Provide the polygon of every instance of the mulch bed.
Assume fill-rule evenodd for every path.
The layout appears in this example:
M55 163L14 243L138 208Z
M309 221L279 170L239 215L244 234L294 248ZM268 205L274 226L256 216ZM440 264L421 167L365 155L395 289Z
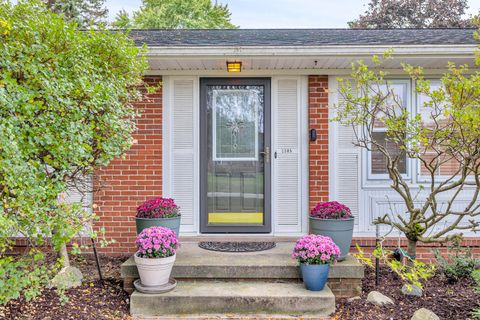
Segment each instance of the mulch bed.
M420 298L405 297L400 291L401 283L395 274L386 268L381 268L381 285L375 288L374 273L372 269L366 269L366 276L363 281L363 291L361 298L350 302L346 299L337 300L337 312L332 316L332 320L410 320L416 310L423 307L432 310L442 319L466 320L471 319L471 313L473 309L480 307L480 294L475 292L473 280L466 279L454 284L450 284L440 275L435 276L424 285L424 296ZM12 301L5 306L0 306L0 319L62 320L66 319L85 320L109 319L130 320L129 311L129 296L123 291L119 273L121 264L127 257L102 257L101 262L105 280L103 286L99 281L94 261L92 257L74 260L71 264L80 268L85 278L84 284L80 287L66 291L69 301L62 306L55 290L45 289L40 297L27 302L23 298ZM367 293L376 290L390 297L395 301L395 305L382 307L374 306L366 301Z
M66 319L79 320L122 319L132 319L129 315L129 297L127 293L123 291L119 272L121 263L126 260L126 257L119 258L101 257L102 270L105 280L103 284L99 281L95 263L92 257L87 257L83 259L72 261L72 265L78 267L82 272L84 276L83 286L65 291L69 301L62 306L55 290L51 289L45 289L40 296L30 301L26 301L22 298L10 302L5 306L0 306L0 319L62 320Z
M375 276L374 272L370 267L365 270L366 276L363 281L363 292L360 299L349 302L347 298L337 301L337 311L331 319L380 320L401 320L406 319L410 320L416 310L423 308L429 309L435 313L442 319L463 320L472 319L471 312L480 306L480 294L475 292L475 285L472 279L463 279L456 283L450 284L440 273L427 281L424 285L424 294L422 298L408 297L403 295L400 291L402 284L396 275L387 268L381 268L379 287L375 287ZM391 306L378 307L366 301L367 295L371 290L376 290L393 299L395 304Z

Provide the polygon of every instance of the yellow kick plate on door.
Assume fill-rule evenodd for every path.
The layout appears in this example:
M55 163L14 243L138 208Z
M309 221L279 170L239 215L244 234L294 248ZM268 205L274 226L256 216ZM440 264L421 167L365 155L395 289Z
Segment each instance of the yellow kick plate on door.
M263 213L260 212L256 213L236 213L228 212L226 213L208 213L208 223L211 224L263 224Z

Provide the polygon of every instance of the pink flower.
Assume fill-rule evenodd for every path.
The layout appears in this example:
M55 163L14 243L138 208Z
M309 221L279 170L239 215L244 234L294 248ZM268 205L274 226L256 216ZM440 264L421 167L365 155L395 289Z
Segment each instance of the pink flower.
M168 228L160 227L149 227L151 228L144 229L137 237L136 243L138 251L139 257L154 258L166 257L174 255L179 245L179 242L176 235L174 231Z
M346 206L336 201L332 201L330 202L321 202L317 203L315 207L310 211L310 216L315 218L324 219L349 219L352 217L350 209Z
M340 250L330 237L323 236L319 235L307 235L297 240L294 249L292 253L292 258L297 259L300 263L315 264L332 264L336 262L336 260L340 254Z
M154 199L148 200L138 207L136 217L139 218L170 218L180 216L179 207L175 203L173 199L160 197Z

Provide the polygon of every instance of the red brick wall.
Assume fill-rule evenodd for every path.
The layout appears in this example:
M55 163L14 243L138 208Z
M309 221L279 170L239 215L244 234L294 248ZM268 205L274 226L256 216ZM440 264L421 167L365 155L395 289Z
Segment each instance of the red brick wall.
M309 108L309 129L317 129L317 140L313 142L309 141L309 207L312 208L318 201L328 201L329 194L328 187L328 120L328 76L309 76L308 82Z
M148 95L147 99L135 104L141 113L137 123L138 129L134 135L135 143L125 157L112 161L109 166L96 172L94 183L95 190L101 187L94 195L93 200L95 211L100 219L97 225L105 228L107 239L114 239L118 242L102 250L107 253L114 254L120 254L131 253L135 251L135 223L134 219L137 206L147 199L162 195L162 93L160 88L157 93ZM152 85L158 85L161 81L161 77L147 77L146 82Z
M149 96L147 100L135 104L142 113L137 123L138 131L133 135L137 142L127 154L125 158L114 160L108 167L96 172L95 187L103 186L94 196L95 212L101 218L97 225L105 227L107 239L114 239L118 242L110 246L102 251L111 254L125 254L134 252L135 230L135 223L134 219L136 207L146 199L162 195L162 99L161 90ZM309 76L308 86L309 96L309 129L316 128L318 137L316 142L309 142L309 204L311 209L318 201L328 201L328 76ZM439 247L445 253L446 246L418 244L418 257L425 261L433 261L432 247ZM366 252L371 252L375 245L375 239L371 237L353 238L351 253L356 253L355 243L359 244ZM471 248L476 257L480 257L480 238L466 238L463 245ZM19 240L15 252L21 252L27 249L25 241ZM393 248L397 247L397 239L390 239L385 242L385 246ZM150 77L145 80L151 84L157 84L161 82L161 77ZM405 239L400 245L406 249Z
M444 256L448 251L448 246L440 243L432 243L426 244L422 243L418 243L417 248L417 258L422 261L427 262L435 262L435 258L431 251L436 248L440 250ZM350 254L357 253L356 244L358 244L364 252L370 254L375 247L375 238L371 237L353 237ZM471 249L474 256L480 259L480 238L476 237L467 237L462 241L462 246ZM384 247L392 250L396 248L400 245L404 250L407 248L407 239L401 239L399 244L398 239L394 238L388 238L383 243Z

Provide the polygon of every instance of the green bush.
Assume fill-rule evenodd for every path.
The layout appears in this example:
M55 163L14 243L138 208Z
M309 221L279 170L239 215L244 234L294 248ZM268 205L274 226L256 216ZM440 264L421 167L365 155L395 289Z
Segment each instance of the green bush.
M466 248L462 248L457 245L453 245L450 249L451 252L446 255L446 257L443 256L437 248L433 252L439 266L441 270L449 282L455 282L462 278L466 278L470 277L475 269L476 263L475 259L472 254L470 250Z
M126 34L102 29L79 30L75 22L67 22L60 16L47 9L43 0L0 0L0 304L23 293L28 298L37 295L55 270L53 263L45 263L43 255L38 250L14 259L5 254L14 243L10 239L21 235L33 249L47 244L58 250L88 224L96 218L79 205L62 202L67 192L73 188L89 189L88 184L80 182L92 174L95 168L101 167L128 151L133 142L132 134L136 128L135 120L138 114L132 103L140 98L143 72L147 66L145 55Z
M4 304L10 300L18 298L22 293L27 301L35 297L40 294L42 288L49 283L49 280L56 271L60 268L61 264L57 262L54 266L42 262L43 255L37 252L36 255L33 250L29 256L21 256L16 258L9 256L0 257L0 304ZM38 264L32 264L32 260Z
M477 293L479 293L480 295L480 269L473 271L471 275L472 275L472 277L476 283L477 285ZM476 319L480 320L480 308L477 309L472 312L472 316Z

